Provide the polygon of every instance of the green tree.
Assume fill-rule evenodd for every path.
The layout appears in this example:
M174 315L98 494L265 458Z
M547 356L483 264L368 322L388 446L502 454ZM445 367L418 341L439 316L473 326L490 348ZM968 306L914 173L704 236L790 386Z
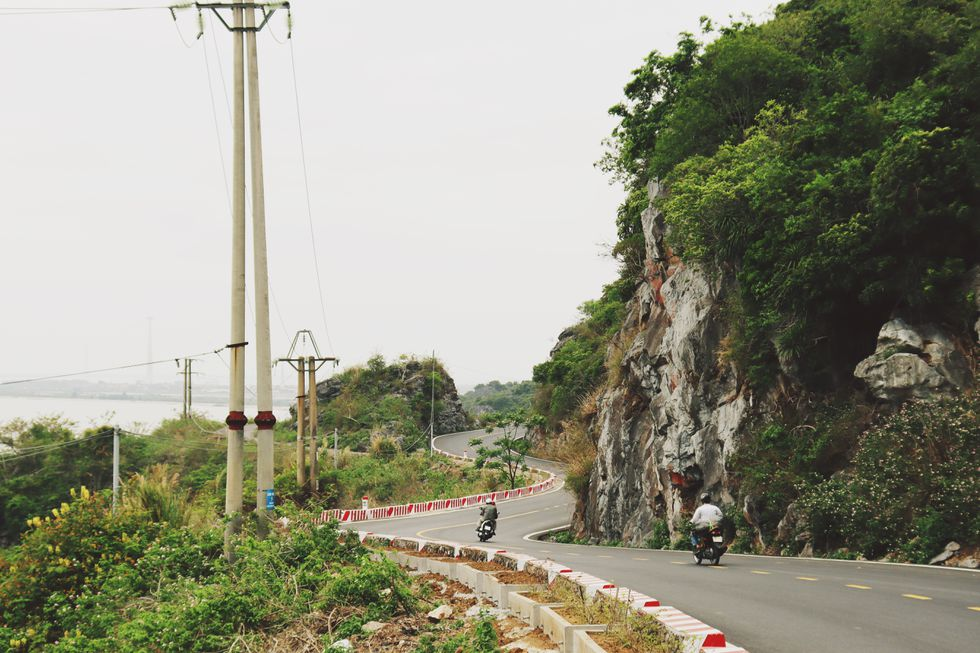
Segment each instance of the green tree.
M492 433L498 429L502 430L502 437L495 439L492 446L487 446L481 438L475 438L469 443L477 448L476 468L500 469L501 474L509 484L511 489L515 488L519 473L528 470L526 463L526 456L530 449L530 442L526 436L526 429L541 426L543 419L539 416L530 416L524 411L518 410L505 413L494 413L486 417L486 433Z

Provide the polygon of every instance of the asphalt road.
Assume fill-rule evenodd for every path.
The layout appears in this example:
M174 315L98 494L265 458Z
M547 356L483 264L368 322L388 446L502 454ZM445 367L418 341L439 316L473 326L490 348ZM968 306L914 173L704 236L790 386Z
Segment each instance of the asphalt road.
M498 535L488 544L557 562L654 597L722 630L728 639L754 653L814 653L833 652L892 653L980 651L980 571L904 565L728 554L717 567L696 566L690 553L595 546L564 545L530 539L529 534L570 523L574 498L562 488L545 494L499 503ZM474 508L409 518L358 523L359 529L394 535L407 535L479 544L475 532L479 509ZM468 440L487 435L481 431L437 437L435 447L453 453L474 455ZM534 460L532 464L560 472L555 464Z

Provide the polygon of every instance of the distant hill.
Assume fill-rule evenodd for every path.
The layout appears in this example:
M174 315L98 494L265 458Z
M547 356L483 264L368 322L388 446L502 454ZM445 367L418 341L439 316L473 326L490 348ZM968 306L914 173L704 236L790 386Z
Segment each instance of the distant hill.
M472 415L495 411L507 411L517 408L529 408L535 387L534 381L509 382L504 383L494 380L484 384L478 384L473 390L462 395L461 399L464 409Z
M420 359L405 355L388 363L381 355L370 358L365 365L352 367L317 384L318 408L318 424L322 434L338 429L340 447L348 446L354 450L366 450L372 438L382 437L394 440L403 451L427 447L434 389L434 435L465 430L470 422L461 404L454 382L440 361L429 358ZM295 416L295 404L290 410Z

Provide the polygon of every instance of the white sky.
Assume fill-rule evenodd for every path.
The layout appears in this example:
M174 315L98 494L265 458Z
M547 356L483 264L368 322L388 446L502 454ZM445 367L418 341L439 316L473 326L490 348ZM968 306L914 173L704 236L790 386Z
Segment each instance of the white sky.
M529 379L533 365L545 359L559 332L577 319L576 307L615 277L615 264L603 254L615 238L614 214L623 192L593 166L614 123L605 110L622 98L622 88L649 50L672 51L679 31L696 31L701 14L723 21L730 14L766 15L774 0L500 0L490 3L455 0L293 0L293 41L310 181L313 219L332 349L324 332L312 258L290 59L284 17L275 16L259 39L274 356L286 355L293 332L307 327L347 365L365 361L371 354L437 353L463 388L484 381ZM0 380L147 361L150 320L153 359L213 350L229 342L229 212L221 156L230 172L230 121L217 58L230 85L231 37L216 21L205 21L205 37L195 42L196 13L181 12L178 25L192 47L186 49L167 10L61 15L3 15L3 7L155 6L151 1L0 0L0 239ZM226 368L214 356L200 366L205 382L226 383ZM212 114L204 47L211 67L221 144ZM169 379L173 368L155 368L156 380Z

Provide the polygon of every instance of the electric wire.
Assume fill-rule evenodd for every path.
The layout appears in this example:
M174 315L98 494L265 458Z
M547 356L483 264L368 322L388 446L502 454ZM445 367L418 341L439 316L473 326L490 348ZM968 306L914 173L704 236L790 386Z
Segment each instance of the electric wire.
M300 145L308 220L310 232L310 240L313 253L313 258L324 330L331 353L335 352L330 335L327 319L322 282L320 273L313 221L309 179L305 143L302 124L293 42L290 38L289 44L298 130Z
M71 14L86 14L120 12L128 12L146 10L170 9L170 6L159 6L104 7L0 7L0 16L5 15L48 15Z
M136 368L173 362L181 358L190 358L220 352L223 348L217 350L198 353L188 356L181 356L164 359L97 369L30 378L7 381L0 382L0 386L4 386L57 379L113 371Z
M14 453L10 454L0 455L0 463L17 460L34 456L58 449L111 436L114 432L110 430L93 435L49 445L42 445L34 448L30 451L22 451L16 448Z

